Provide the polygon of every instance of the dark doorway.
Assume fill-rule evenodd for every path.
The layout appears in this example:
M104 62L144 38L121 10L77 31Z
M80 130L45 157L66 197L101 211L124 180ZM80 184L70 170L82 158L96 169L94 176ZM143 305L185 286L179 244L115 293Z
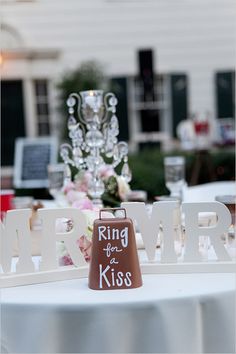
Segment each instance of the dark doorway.
M139 77L143 87L143 101L146 102L153 101L155 100L154 89L154 81L153 60L153 53L152 49L143 49L145 50L141 50L138 52L139 70Z
M23 85L21 80L16 80L12 81L2 81L1 84L1 166L9 166L13 165L14 155L14 149L15 139L18 137L24 137L25 135L24 107L23 100Z
M141 126L142 132L156 132L160 131L159 120L159 112L160 111L151 109L149 110L142 110L140 111L141 117Z

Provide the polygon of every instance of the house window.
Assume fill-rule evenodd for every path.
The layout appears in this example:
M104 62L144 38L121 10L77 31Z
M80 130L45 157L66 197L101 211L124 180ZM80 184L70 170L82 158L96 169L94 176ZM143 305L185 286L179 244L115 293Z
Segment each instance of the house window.
M46 136L50 134L50 130L49 117L50 114L49 110L48 89L48 84L47 80L36 80L35 83L35 93L36 111L37 119L38 131L38 135L41 136L45 135Z

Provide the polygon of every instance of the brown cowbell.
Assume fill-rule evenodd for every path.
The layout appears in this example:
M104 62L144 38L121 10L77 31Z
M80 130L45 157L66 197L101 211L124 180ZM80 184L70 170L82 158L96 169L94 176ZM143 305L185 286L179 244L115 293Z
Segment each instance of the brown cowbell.
M137 251L134 229L132 220L126 217L126 213L125 209L118 208L112 210L123 210L125 214L125 218L101 218L101 213L110 209L100 209L99 219L94 221L92 245L92 253L89 274L89 288L97 290L128 289L135 288L142 286L142 281L140 268Z

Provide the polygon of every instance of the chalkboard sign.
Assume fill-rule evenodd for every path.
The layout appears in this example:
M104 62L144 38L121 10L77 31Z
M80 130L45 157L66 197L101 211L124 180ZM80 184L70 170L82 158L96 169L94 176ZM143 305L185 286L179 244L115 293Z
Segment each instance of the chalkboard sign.
M20 138L16 140L15 147L14 170L14 186L17 188L43 188L48 187L48 174L47 167L49 164L53 164L57 162L57 150L58 148L57 139L53 137L39 137L35 138Z

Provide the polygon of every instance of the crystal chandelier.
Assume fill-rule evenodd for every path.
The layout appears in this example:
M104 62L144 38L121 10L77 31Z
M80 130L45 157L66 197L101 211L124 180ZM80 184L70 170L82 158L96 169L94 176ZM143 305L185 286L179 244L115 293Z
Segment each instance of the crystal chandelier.
M121 174L127 183L131 181L131 173L128 164L128 146L126 142L118 142L119 127L118 120L116 116L116 106L118 101L113 93L108 93L104 94L102 90L92 90L88 91L83 91L78 94L73 92L67 100L67 105L69 114L68 123L69 136L71 140L71 145L67 143L61 145L60 154L66 166L66 178L71 180L71 172L70 165L79 170L88 170L92 176L88 189L89 196L92 198L94 204L101 204L101 197L104 192L105 187L100 175L102 167L107 164L104 159L108 159L113 168L117 167L122 161L123 163Z

